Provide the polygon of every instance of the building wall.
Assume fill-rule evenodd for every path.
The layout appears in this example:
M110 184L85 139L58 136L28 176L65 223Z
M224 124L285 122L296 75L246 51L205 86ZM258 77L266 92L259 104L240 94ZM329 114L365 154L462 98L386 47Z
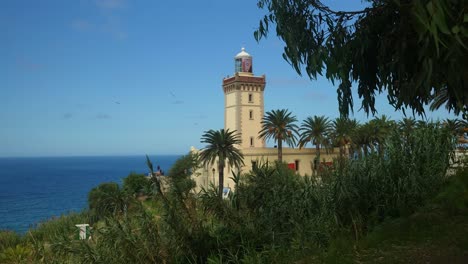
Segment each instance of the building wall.
M283 148L283 162L289 164L294 163L299 165L296 169L296 173L303 175L312 175L313 169L313 162L316 157L316 152L315 148L305 148L301 149L295 148ZM256 161L265 162L270 161L272 162L277 160L278 148L253 148L251 149L246 149L242 151L244 155L244 161L245 165L242 169L243 172L249 172L252 168L252 161ZM330 163L336 157L340 150L337 149L329 151L321 150L320 157L321 162L325 161Z
M283 161L286 163L294 163L298 160L298 168L296 173L303 176L307 175L311 176L313 172L313 162L316 156L316 152L315 148L302 148L304 149L283 148ZM252 168L252 162L268 162L272 163L277 160L277 148L248 148L242 150L244 157L244 162L245 166L241 168L241 173L248 173ZM215 162L212 166L210 165L199 170L194 178L197 184L197 191L201 190L201 187L207 188L206 186L213 183L216 187L218 184L218 178L217 163ZM339 148L334 148L336 149L328 151L322 150L320 156L321 161L332 162L339 154ZM235 183L231 180L233 168L226 167L224 173L224 186L233 188ZM215 169L214 174L213 173L213 168Z
M239 96L239 92L237 91L233 91L225 94L225 129L229 129L230 131L235 130L239 131L240 130L239 123L240 120L238 119L239 115L239 109L236 102L237 101Z
M263 112L264 108L263 103L263 92L258 88L250 88L244 87L241 91L241 98L239 107L240 109L241 125L242 149L264 147L265 145L264 141L258 138L258 134L261 129L261 121L263 117Z
M265 86L265 76L253 76L253 74L237 73L234 76L223 79L223 89L225 96L225 129L235 130L240 133L242 142L240 145L240 149L255 147L264 147L265 143L264 140L258 138L258 133L261 128L261 121L263 117L264 107L263 93Z

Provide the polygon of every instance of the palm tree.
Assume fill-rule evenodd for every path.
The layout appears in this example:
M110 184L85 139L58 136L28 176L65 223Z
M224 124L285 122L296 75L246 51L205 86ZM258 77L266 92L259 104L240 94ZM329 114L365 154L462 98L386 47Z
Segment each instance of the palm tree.
M449 131L457 140L457 144L466 144L467 140L466 141L465 135L468 131L467 126L468 128L468 124L466 120L451 119L447 118L443 123L443 127Z
M299 148L304 147L307 143L311 142L312 144L316 146L316 156L315 171L317 168L318 162L320 162L320 145L324 146L328 145L330 132L331 132L331 123L326 116L315 116L313 117L307 117L303 122L299 130L301 133L299 141Z
M369 124L372 128L373 134L372 138L373 144L377 146L379 154L383 155L385 141L389 135L391 131L393 124L394 126L393 121L389 119L386 115L382 115L381 118L377 117L369 122Z
M273 138L278 148L278 161L282 163L282 144L284 140L289 146L293 146L296 144L297 136L296 138L298 128L296 124L293 123L298 120L286 109L282 109L280 110L274 110L267 112L262 121L262 128L259 133L259 138L265 140Z
M222 195L224 186L224 169L226 160L231 167L236 167L238 168L244 165L243 158L243 153L235 146L241 144L241 140L240 136L235 130L231 131L222 129L217 131L213 130L206 131L202 136L201 143L208 144L205 148L201 150L200 156L200 160L205 166L208 164L213 164L218 159L219 186L218 193L220 199L222 199Z
M403 118L402 120L398 122L398 127L400 131L403 135L406 143L409 143L410 136L414 131L417 125L417 123L415 119L413 118Z
M459 136L463 134L463 121L455 119L451 119L447 118L443 123L443 125L449 132L455 136Z
M359 150L359 155L364 154L364 157L368 155L369 150L373 151L375 139L375 129L371 123L369 122L359 126L356 130L353 139L355 144Z
M339 146L340 152L340 158L343 158L345 153L345 146L352 143L352 136L358 125L358 123L355 119L351 119L343 117L340 117L335 119L332 123L332 137L334 144Z

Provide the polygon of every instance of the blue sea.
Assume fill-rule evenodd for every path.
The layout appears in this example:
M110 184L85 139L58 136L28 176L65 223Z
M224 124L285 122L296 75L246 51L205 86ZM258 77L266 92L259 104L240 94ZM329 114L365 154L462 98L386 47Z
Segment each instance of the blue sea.
M115 156L113 157L49 157L27 158L0 158L0 230L9 229L22 234L41 221L73 211L78 212L87 208L87 195L92 188L104 182L115 182L119 183L131 172L148 174L145 156ZM164 156L150 156L155 169L159 165L166 173L181 155L166 155Z

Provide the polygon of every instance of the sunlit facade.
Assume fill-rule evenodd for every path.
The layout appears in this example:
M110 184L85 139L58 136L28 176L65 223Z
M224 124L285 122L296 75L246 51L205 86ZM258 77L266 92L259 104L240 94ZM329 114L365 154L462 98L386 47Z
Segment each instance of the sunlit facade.
M264 140L259 138L258 135L261 128L261 121L264 116L264 93L266 85L266 75L255 76L253 72L253 60L251 55L242 48L241 52L234 57L234 75L224 78L222 82L222 87L224 94L225 103L224 110L224 129L235 130L241 135L242 142L239 147L243 154L245 166L241 168L232 168L228 166L225 169L224 178L225 187L231 187L235 186L230 177L232 177L232 172L236 172L240 169L241 172L247 172L252 169L252 164L258 162L271 162L276 160L278 151L277 148L267 147ZM301 175L312 175L316 152L315 148L301 148L303 149L283 147L283 161L287 163L290 168ZM218 185L218 177L217 164L210 165L199 170L194 177L197 183L198 188L207 186L212 183ZM323 151L320 155L320 159L329 162L335 157L337 152L329 153ZM192 151L199 151L192 148Z

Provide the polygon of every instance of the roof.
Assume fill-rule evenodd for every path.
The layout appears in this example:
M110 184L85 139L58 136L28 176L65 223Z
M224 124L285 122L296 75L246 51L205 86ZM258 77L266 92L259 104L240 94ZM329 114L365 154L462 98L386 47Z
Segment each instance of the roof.
M245 53L245 49L246 48L242 47L241 52L236 55L235 58L250 57L252 56L246 52Z

